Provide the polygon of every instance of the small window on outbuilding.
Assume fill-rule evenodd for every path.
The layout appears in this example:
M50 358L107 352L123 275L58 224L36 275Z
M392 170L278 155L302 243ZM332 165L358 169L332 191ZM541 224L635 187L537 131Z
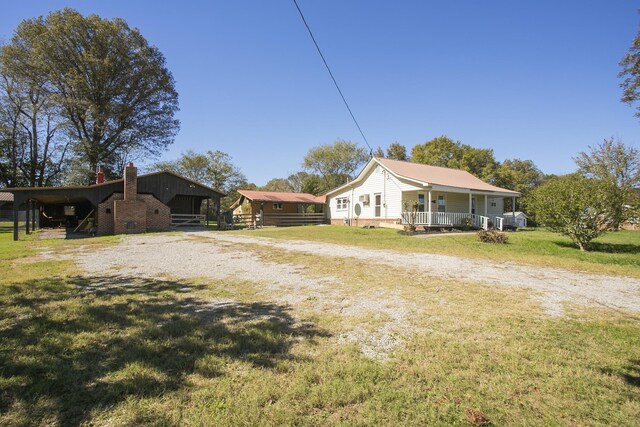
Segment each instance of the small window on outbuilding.
M105 211L106 214L110 214L111 212L111 208L106 208Z
M155 209L154 213L157 214L159 214L159 209Z
M282 203L273 203L273 210L282 210L283 208L283 207Z

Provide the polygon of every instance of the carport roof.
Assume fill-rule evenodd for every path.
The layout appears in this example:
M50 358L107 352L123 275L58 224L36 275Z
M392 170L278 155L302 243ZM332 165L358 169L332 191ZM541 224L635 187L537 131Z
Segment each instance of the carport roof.
M111 194L124 191L124 179L117 179L98 184L85 186L47 187L24 187L8 188L4 190L10 193L20 204L29 198L44 203L75 203L88 201L95 205L108 198ZM219 191L189 179L168 171L162 171L137 176L138 194L152 194L164 203L166 203L178 194L182 195L217 199L226 195Z

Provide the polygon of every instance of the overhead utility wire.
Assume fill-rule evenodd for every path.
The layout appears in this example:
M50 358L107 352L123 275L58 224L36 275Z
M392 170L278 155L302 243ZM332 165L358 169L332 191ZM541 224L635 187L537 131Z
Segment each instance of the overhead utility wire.
M348 111L370 151L370 154L372 157L373 151L369 143L355 117L350 107L337 82L317 42L296 0L293 1L299 13L304 24L307 29L314 44L318 52L324 63L324 64Z

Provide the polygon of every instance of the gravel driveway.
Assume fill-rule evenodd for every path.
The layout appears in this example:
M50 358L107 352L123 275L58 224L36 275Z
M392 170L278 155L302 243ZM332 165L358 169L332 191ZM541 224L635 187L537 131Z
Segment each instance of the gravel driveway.
M265 298L287 304L295 305L312 299L317 309L342 316L383 315L388 320L374 330L358 326L341 334L337 339L341 342L356 342L366 356L382 360L386 358L389 351L399 344L410 329L410 318L421 312L422 308L396 294L393 290L359 295L343 295L338 278L330 276L305 275L303 266L263 260L239 244L259 245L288 251L330 257L345 257L406 269L412 273L457 281L471 282L532 290L531 297L540 302L546 313L552 316L562 316L564 302L640 312L640 280L636 279L575 272L556 268L547 268L503 262L494 262L423 253L402 253L390 250L380 250L318 242L283 240L215 232L186 232L177 234L149 234L124 237L118 246L88 251L80 250L64 255L47 255L75 260L89 275L135 277L160 279L167 278L190 279L202 277L221 279L233 278L257 283ZM232 301L209 301L213 310Z

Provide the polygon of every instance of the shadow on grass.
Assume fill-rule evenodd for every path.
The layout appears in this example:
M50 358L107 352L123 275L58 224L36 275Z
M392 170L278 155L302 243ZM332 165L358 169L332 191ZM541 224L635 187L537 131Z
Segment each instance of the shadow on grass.
M621 377L625 382L632 386L640 387L640 359L630 359L626 365L620 368L604 368L600 371L608 375L613 375Z
M195 374L210 378L225 375L225 366L230 363L242 363L249 367L272 368L281 361L294 359L289 350L300 337L309 340L328 334L311 325L298 322L289 314L286 306L270 303L241 303L230 301L204 301L194 296L199 287L188 283L105 276L105 277L61 279L53 278L12 285L0 294L0 411L19 423L75 425L86 422L91 411L100 411L131 397L158 396L187 386L187 376Z
M613 253L622 254L640 254L640 245L628 244L617 244L607 243L591 242L589 245L589 252ZM554 241L556 245L564 248L577 249L579 248L576 244L567 242L559 241Z

